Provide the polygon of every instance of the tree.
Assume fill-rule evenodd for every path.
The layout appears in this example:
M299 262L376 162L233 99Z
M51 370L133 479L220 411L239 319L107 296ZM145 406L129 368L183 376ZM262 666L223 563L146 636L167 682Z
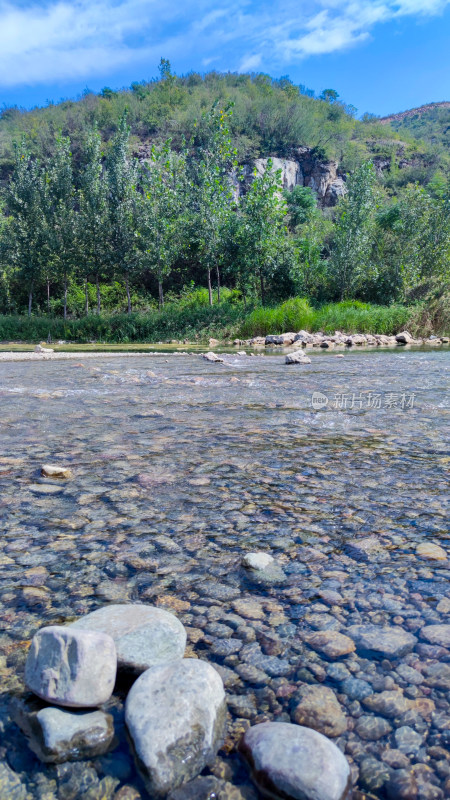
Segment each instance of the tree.
M28 314L31 315L34 289L40 278L47 253L46 247L48 242L46 212L48 200L48 188L42 168L37 160L33 160L24 140L15 149L15 161L13 174L6 193L7 210L11 216L11 221L5 228L6 239L3 256L19 273L27 288L28 294Z
M224 250L223 239L229 223L230 216L233 212L233 192L230 174L233 168L237 166L236 151L232 147L228 124L231 108L221 109L216 103L209 112L203 115L197 138L197 158L191 162L193 174L191 185L194 201L194 209L197 247L200 260L206 272L209 298L209 305L213 304L212 294L211 271L215 268L217 280L217 298L220 302L220 270Z
M56 146L55 151L46 171L46 179L48 186L46 209L47 222L46 229L48 240L49 262L57 277L62 279L64 296L63 303L63 317L67 319L67 297L68 279L75 268L78 250L76 217L74 205L75 192L73 183L72 166L72 155L70 149L70 140L60 134L56 138ZM50 282L47 277L47 288Z
M133 276L139 263L138 238L138 232L137 228L138 218L137 209L138 205L137 184L138 174L137 163L128 156L128 146L130 129L127 124L126 113L120 121L107 162L107 177L108 185L110 256L112 266L118 266L119 272L123 277L126 290L128 314L131 312L130 280Z
M261 302L264 306L266 300L266 283L275 274L280 258L280 254L285 246L287 230L285 222L286 214L285 202L281 190L281 170L273 171L270 158L265 169L260 175L255 168L253 182L238 205L239 225L237 234L239 238L239 255L246 280L257 278L259 282Z
M101 138L96 127L89 131L83 155L83 169L81 175L81 186L78 193L79 212L78 217L78 241L83 243L82 252L81 267L85 290L85 312L88 313L88 296L87 285L90 274L95 277L97 296L97 314L101 312L100 278L105 274L108 264L109 234L109 225L107 185L102 164Z
M339 95L337 91L333 89L324 89L319 97L319 99L329 103L334 103L338 101Z
M330 263L331 276L341 300L354 296L365 277L369 274L371 265L371 253L373 244L374 214L376 206L375 191L376 174L372 162L366 162L356 169L347 182L348 192L339 204L336 226Z
M298 226L310 219L316 208L316 198L310 187L300 186L295 186L292 191L284 191L284 197L289 217L289 227L292 231Z
M163 308L164 302L163 281L170 273L183 247L183 217L187 203L186 180L186 153L176 154L171 149L171 143L169 139L162 147L152 147L150 159L142 173L141 181L143 188L139 214L139 232L141 247L141 263L156 276L158 284L159 309Z

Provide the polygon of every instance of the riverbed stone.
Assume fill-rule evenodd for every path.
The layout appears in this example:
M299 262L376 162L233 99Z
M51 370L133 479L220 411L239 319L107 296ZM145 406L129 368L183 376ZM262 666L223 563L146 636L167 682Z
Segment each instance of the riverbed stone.
M413 341L413 337L412 336L407 330L400 332L395 336L397 343L402 344L408 344L412 342Z
M260 571L265 569L274 563L274 558L270 554L263 552L256 552L252 553L246 553L242 560L243 566L249 569L256 570Z
M363 739L367 741L376 741L381 738L388 735L392 731L392 727L385 718L372 715L363 715L357 719L355 728L358 735Z
M285 365L302 364L311 364L311 359L304 354L303 350L297 350L297 351L286 355L285 360Z
M421 638L425 639L433 645L438 645L445 648L450 648L450 624L436 624L423 627L420 632Z
M363 705L370 710L389 718L393 718L403 714L415 707L413 701L404 696L401 690L386 690L384 691L375 693L367 697L362 700Z
M258 789L265 797L298 800L345 800L351 796L351 782L349 765L341 751L328 739L320 733L309 728L282 722L277 723L266 722L247 729L240 743L239 750L251 768L252 778Z
M0 800L26 800L27 794L27 787L21 780L20 776L15 773L6 763L0 763Z
M57 465L44 464L41 469L41 474L46 477L62 479L69 479L73 477L73 474L70 468Z
M213 352L211 351L204 354L203 353L203 358L208 361L214 363L219 363L224 361L225 360Z
M439 545L435 543L431 542L424 542L419 544L416 548L416 553L420 556L427 559L434 560L447 560L447 554L445 550Z
M395 740L398 750L405 754L416 754L419 750L423 743L423 737L412 728L406 725L396 729L395 734Z
M294 710L293 717L296 723L315 730L327 736L336 737L347 731L347 720L333 690L328 687L320 685L305 685L300 688L299 693L300 701Z
M412 651L418 639L413 635L400 627L388 626L384 627L372 624L350 626L346 632L355 642L357 650L363 655L367 656L380 655L387 658L398 658Z
M11 716L27 738L30 749L36 754L41 761L49 763L62 763L69 760L92 758L107 752L114 735L113 717L101 710L89 712L66 711L52 706L45 706L31 695L24 698L16 698L11 705Z
M175 615L163 609L141 604L112 604L99 609L83 617L70 625L70 629L86 630L102 632L112 637L115 643L119 668L140 672L162 663L183 657L186 644L186 632L182 624Z
M322 630L304 636L305 641L314 649L333 659L343 656L355 651L355 643L351 638L334 630Z
M49 626L40 630L33 638L25 666L25 682L28 688L37 695L48 702L70 707L87 707L100 705L109 699L114 688L117 666L116 648L113 639L104 632L77 630L71 627Z
M126 700L125 713L126 723L134 748L137 764L150 795L162 797L175 788L197 776L215 757L224 733L226 709L225 694L222 681L217 671L210 665L198 659L183 659L149 669L140 676L132 687Z

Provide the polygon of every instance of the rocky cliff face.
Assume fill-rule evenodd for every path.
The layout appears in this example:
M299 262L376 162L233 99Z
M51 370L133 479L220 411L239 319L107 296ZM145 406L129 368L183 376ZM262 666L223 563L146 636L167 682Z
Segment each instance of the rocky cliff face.
M281 170L282 185L285 190L291 191L297 186L308 186L315 192L319 207L330 207L336 205L340 197L344 195L346 191L344 175L339 172L338 165L336 161L323 162L318 159L310 148L304 147L297 147L292 159L271 158L273 171ZM255 168L257 173L261 175L267 167L269 159L265 158L258 158L251 164L244 165L245 180L243 186L235 182L236 192L236 197L245 192L246 188L252 179Z
M316 193L318 205L322 208L334 206L346 192L344 173L340 172L336 161L321 162L315 155L312 149L304 146L296 148L291 158L287 159L272 157L272 170L281 170L282 185L284 189L291 191L296 186L308 186ZM239 182L236 177L232 178L235 196L237 200L246 190L253 179L254 170L261 175L267 167L268 158L259 158L250 163L243 165L244 177L243 183ZM134 154L141 161L145 161L150 157L151 143L143 143Z

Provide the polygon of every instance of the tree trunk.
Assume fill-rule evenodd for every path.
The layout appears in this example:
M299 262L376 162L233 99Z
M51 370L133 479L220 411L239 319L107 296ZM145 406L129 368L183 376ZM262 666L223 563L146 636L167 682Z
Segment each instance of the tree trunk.
M31 316L32 302L32 296L33 298L32 292L32 288L31 286L29 290L28 305L28 316Z
M48 278L47 279L47 311L49 314L50 310L50 282Z
M213 304L212 290L211 279L211 271L208 267L207 274L208 282L208 286L209 304L211 307Z
M264 278L262 270L260 268L260 280L261 298L261 302L264 307L265 304L265 293Z
M127 313L131 315L131 300L129 286L128 274L126 274L125 277L125 283L127 299Z
M164 305L164 301L163 286L161 281L158 281L159 302L159 310L161 311Z
M100 315L101 311L101 297L100 292L99 277L97 273L96 277L96 281L97 299L97 314Z
M216 265L217 286L217 302L220 303L220 274L219 267L220 266Z
M67 318L67 277L65 274L64 279L64 306L63 315L65 321Z
M89 305L88 288L88 284L87 279L86 277L84 281L85 295L85 314L88 315L89 311Z

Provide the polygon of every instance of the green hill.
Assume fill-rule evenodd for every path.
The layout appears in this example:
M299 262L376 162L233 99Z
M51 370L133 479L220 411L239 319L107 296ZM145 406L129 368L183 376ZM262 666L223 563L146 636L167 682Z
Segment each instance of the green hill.
M420 127L414 117L391 121L392 125L367 115L362 121L355 118L356 109L341 102L335 92L329 90L317 99L312 91L295 85L287 78L275 80L263 74L208 73L204 75L193 73L180 77L171 74L168 66L163 63L161 78L150 82L133 83L130 88L114 91L106 86L98 95L87 91L79 100L64 100L27 111L16 107L4 108L0 115L0 177L7 178L13 163L13 143L26 134L35 155L48 156L53 151L55 134L59 130L71 139L75 160L79 157L87 130L96 122L107 149L123 111L128 109L128 121L131 127L131 146L136 153L142 144L171 137L175 148L193 134L196 120L216 101L234 104L230 130L241 164L257 157L274 156L289 157L298 146L311 147L319 159L338 161L341 172L350 172L367 159L373 158L380 177L385 176L397 166L403 175L390 176L390 183L418 180L426 186L437 170L450 174L450 157L448 153L448 129L444 135L446 109L432 109L429 123L422 114ZM430 132L435 128L443 133L433 137Z

